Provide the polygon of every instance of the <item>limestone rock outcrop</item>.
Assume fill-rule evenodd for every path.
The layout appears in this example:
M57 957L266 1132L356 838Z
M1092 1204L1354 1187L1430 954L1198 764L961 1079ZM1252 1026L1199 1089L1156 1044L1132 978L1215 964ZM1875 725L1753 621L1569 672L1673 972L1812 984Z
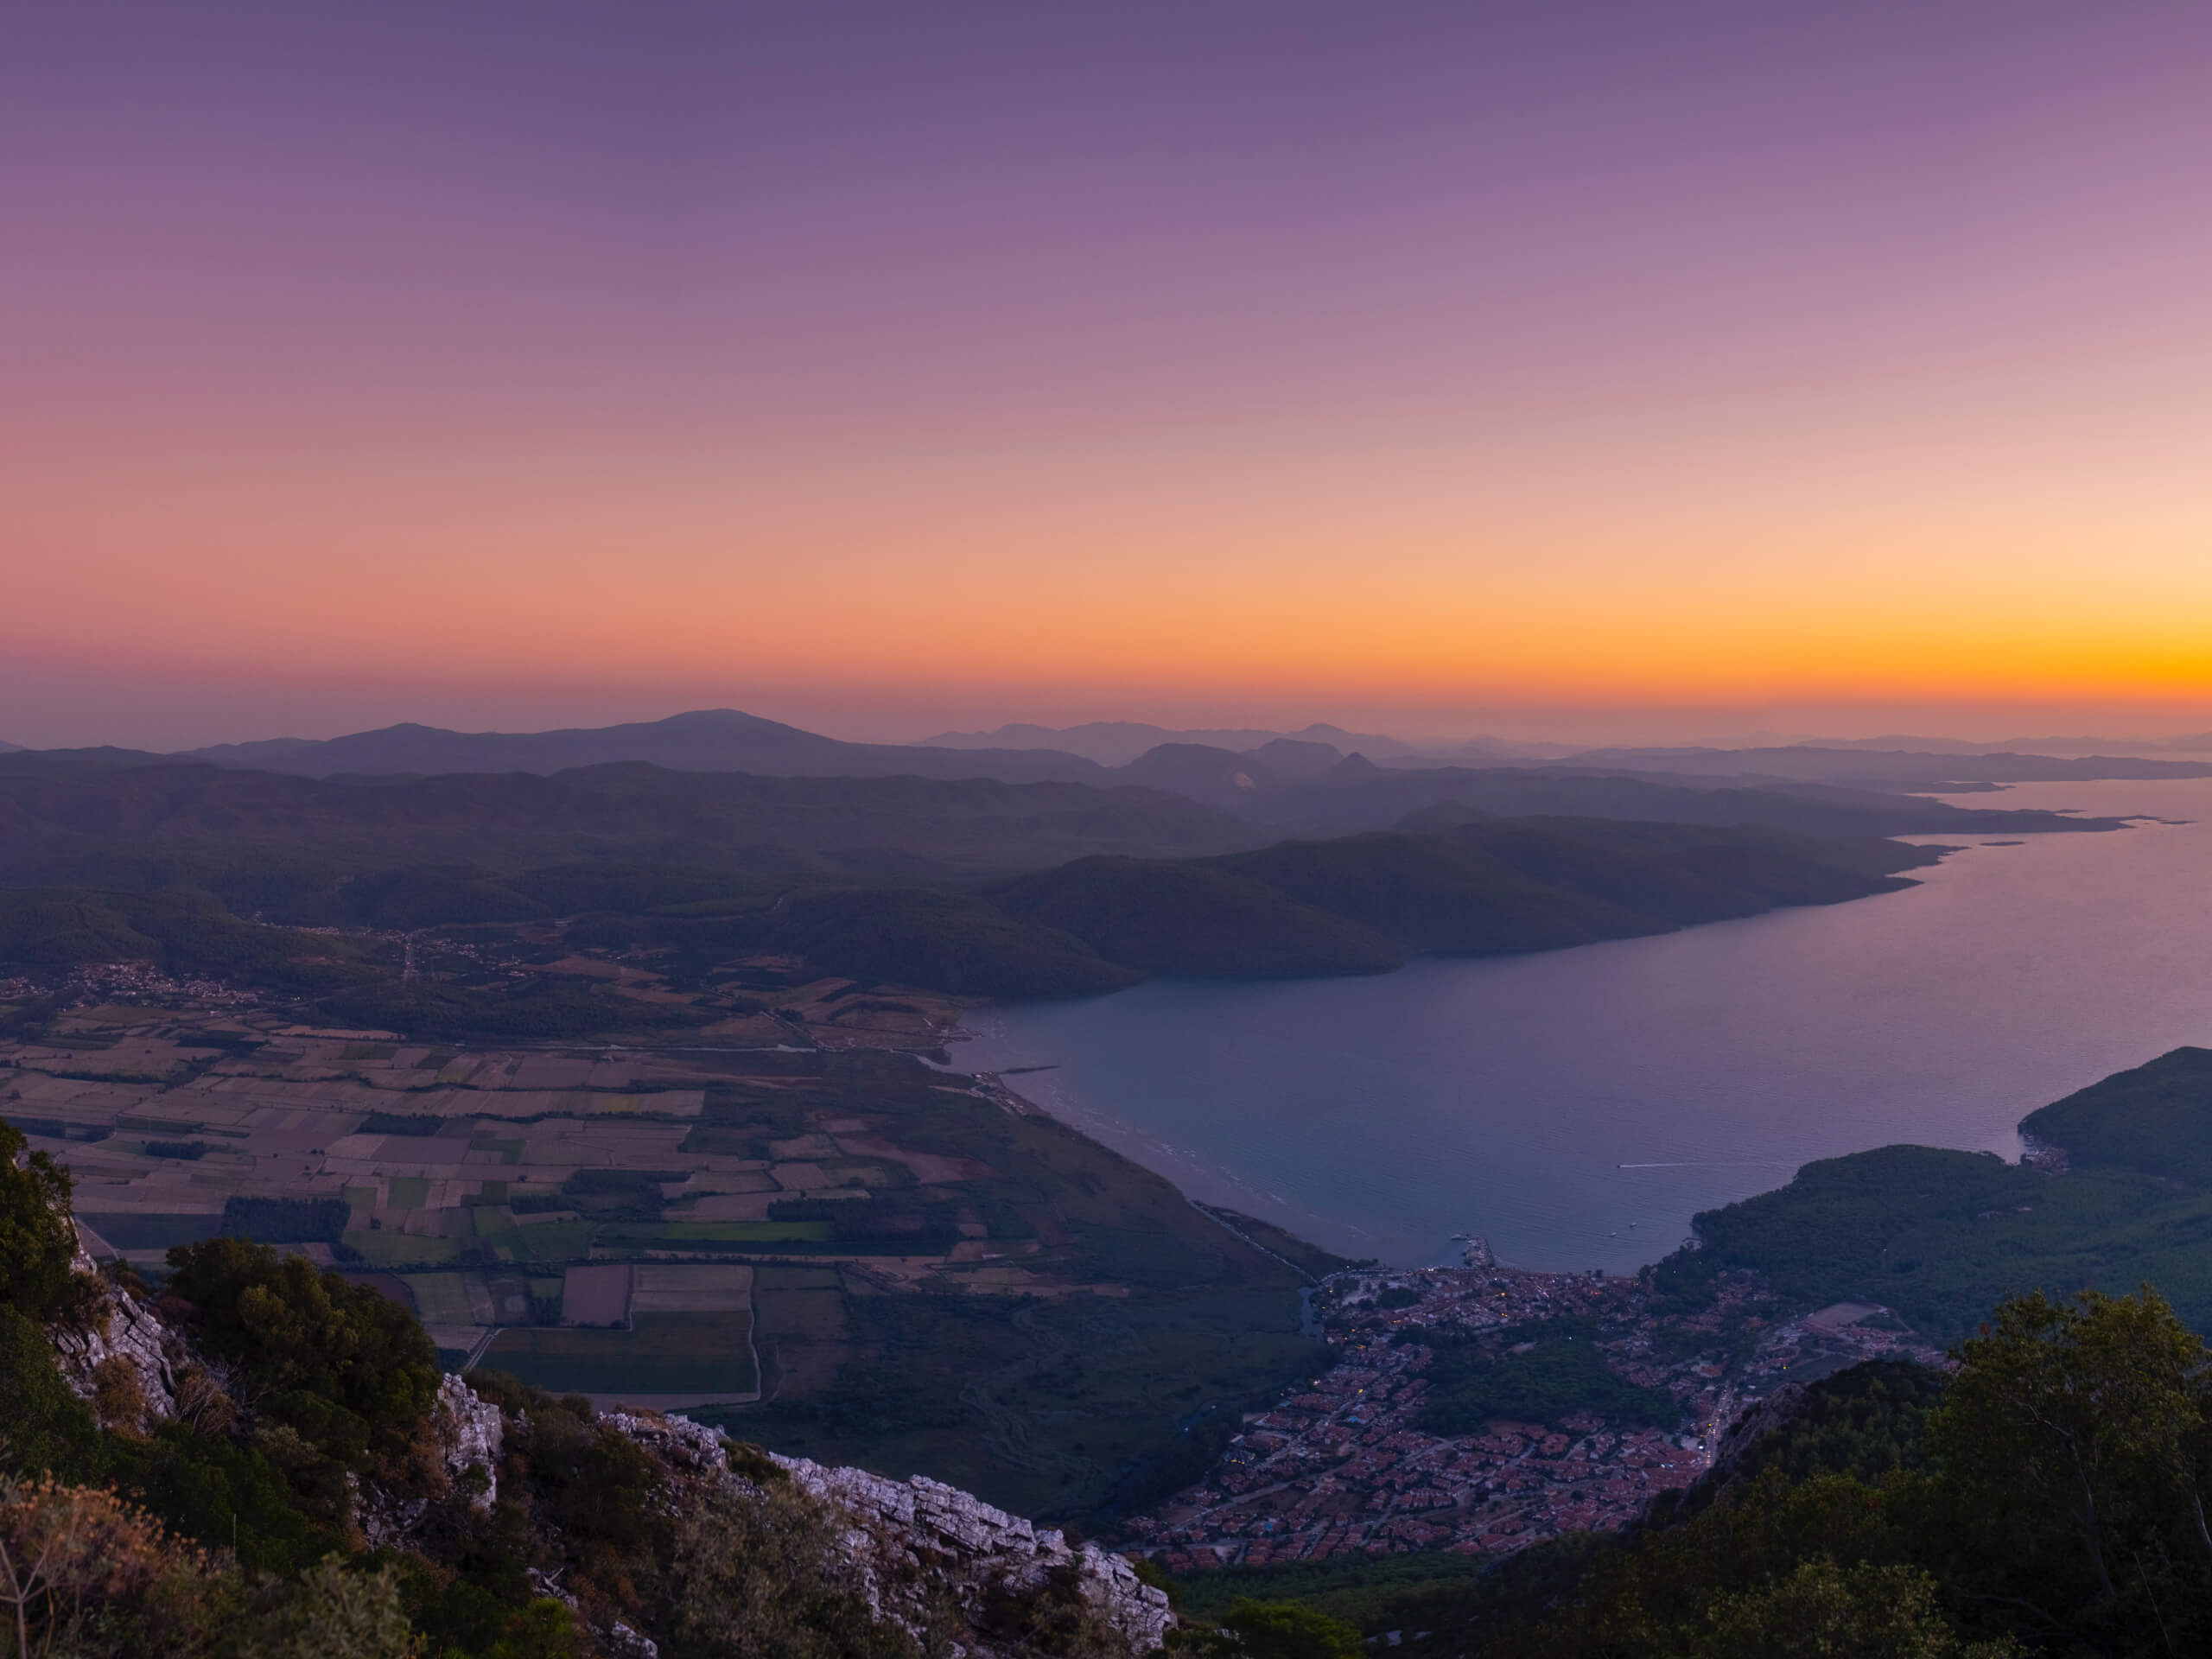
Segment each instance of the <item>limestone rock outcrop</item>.
M433 1413L448 1477L465 1490L474 1488L480 1471L482 1488L472 1491L472 1502L479 1510L489 1510L498 1497L497 1472L504 1447L504 1421L499 1407L478 1397L458 1374L443 1375Z
M907 1578L917 1563L935 1567L930 1580L938 1591L950 1590L984 1630L971 1652L993 1655L985 1610L995 1598L1031 1599L1046 1592L1057 1579L1069 1586L1118 1633L1134 1656L1160 1649L1175 1620L1163 1592L1140 1580L1128 1560L1089 1543L1071 1547L1063 1533L1008 1514L957 1489L921 1476L899 1482L850 1467L832 1467L772 1454L772 1459L803 1490L852 1516L857 1525L847 1541L862 1567L906 1568L906 1573L877 1572L875 1580L888 1586ZM899 1613L895 1599L884 1611Z
M103 1282L100 1298L84 1323L58 1328L52 1335L61 1375L73 1393L124 1420L108 1424L138 1433L176 1414L178 1380L169 1353L174 1339L154 1312L122 1287ZM74 1266L79 1274L97 1279L98 1269L79 1236Z
M960 1490L922 1476L902 1480L771 1453L764 1460L848 1522L840 1547L860 1579L874 1611L918 1631L932 1620L925 1599L941 1606L947 1597L960 1608L969 1630L959 1649L970 1659L1017 1659L1027 1649L994 1636L995 1609L1059 1594L1078 1597L1116 1636L1133 1659L1159 1650L1175 1620L1163 1592L1140 1580L1128 1560L1090 1544L1071 1545L1064 1534L1001 1510ZM728 1443L718 1432L680 1416L614 1411L603 1419L671 1467L710 1481L745 1482L749 1477L732 1471Z
M994 1507L966 1492L922 1476L902 1480L760 1452L680 1415L613 1411L598 1418L648 1453L665 1471L658 1501L664 1505L752 1499L784 1481L823 1508L840 1575L858 1587L875 1617L900 1625L950 1659L1023 1659L1034 1649L1022 1633L1044 1609L1058 1618L1077 1614L1096 1643L1135 1659L1158 1652L1176 1620L1162 1592L1140 1580L1129 1560ZM178 1415L202 1428L234 1422L234 1379L124 1287L102 1280L87 1318L49 1331L64 1378L112 1427L139 1433ZM479 1396L461 1376L442 1376L429 1420L440 1461L453 1491L483 1510L495 1503L511 1425L496 1402ZM437 1497L401 1494L349 1474L352 1519L368 1548L413 1548L423 1536ZM653 1659L654 1640L601 1607L589 1620L601 1650L625 1659ZM577 1605L553 1576L542 1577L538 1592ZM94 1272L80 1247L79 1270Z

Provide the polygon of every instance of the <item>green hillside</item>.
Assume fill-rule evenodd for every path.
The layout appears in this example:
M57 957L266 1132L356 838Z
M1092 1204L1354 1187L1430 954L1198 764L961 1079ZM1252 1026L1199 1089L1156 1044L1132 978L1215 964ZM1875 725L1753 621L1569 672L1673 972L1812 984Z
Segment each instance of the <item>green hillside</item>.
M106 892L73 888L0 888L0 967L53 973L93 963L142 961L178 977L247 980L286 989L327 988L366 980L373 971L353 943L243 922L208 894L194 892Z
M2204 1125L2212 1116L2212 1053L2183 1048L2029 1115L2022 1130L2069 1150L2075 1162L2062 1173L2003 1162L1996 1155L1901 1145L1808 1164L1787 1186L1695 1217L1701 1249L1678 1252L1654 1269L1656 1282L1670 1294L1697 1296L1726 1268L1761 1270L1784 1296L1807 1302L1862 1299L1889 1306L1916 1327L1947 1341L1964 1335L2004 1295L2042 1290L2060 1296L2090 1287L2120 1294L2146 1282L2155 1286L2193 1330L2212 1332L2212 1191L2183 1183L2203 1166Z
M1310 904L1277 887L1215 866L1103 858L1084 860L1017 881L993 895L1002 908L1028 921L1054 927L1084 941L1102 957L1143 972L1205 977L1268 978L1384 972L1402 965L1406 953L1392 938L1325 906Z
M1108 961L1078 937L958 895L898 890L806 893L790 899L761 922L766 939L827 970L860 979L921 986L959 995L1001 997L1091 994L1119 988L1142 976L1134 968Z
M1553 819L1454 824L1431 833L1376 832L1324 841L1289 841L1262 850L1183 861L1091 859L1021 878L990 893L1001 908L1080 938L1104 958L1149 972L1217 977L1255 977L1384 971L1416 954L1486 955L1549 949L1669 931L1683 925L1751 915L1785 905L1838 902L1910 886L1892 873L1933 861L1934 852L1887 842L1828 842L1758 828Z
M2196 1186L2212 1183L2212 1050L2183 1046L2139 1067L2114 1075L2029 1115L2019 1125L2023 1136L2062 1153L2077 1167L2104 1166L2133 1170Z

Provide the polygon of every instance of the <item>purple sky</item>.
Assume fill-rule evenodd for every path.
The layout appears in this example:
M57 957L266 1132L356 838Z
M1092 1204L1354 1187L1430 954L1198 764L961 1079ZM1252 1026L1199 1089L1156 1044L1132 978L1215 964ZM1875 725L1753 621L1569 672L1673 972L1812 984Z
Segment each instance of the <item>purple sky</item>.
M1020 717L1376 718L1482 725L1485 711L1632 707L1823 709L2033 706L2102 724L2189 721L2212 697L2200 618L2212 611L2211 11L2182 5L74 5L17 9L0 73L0 554L15 569L0 624L0 737L173 743L424 718L516 726L725 702L872 734Z

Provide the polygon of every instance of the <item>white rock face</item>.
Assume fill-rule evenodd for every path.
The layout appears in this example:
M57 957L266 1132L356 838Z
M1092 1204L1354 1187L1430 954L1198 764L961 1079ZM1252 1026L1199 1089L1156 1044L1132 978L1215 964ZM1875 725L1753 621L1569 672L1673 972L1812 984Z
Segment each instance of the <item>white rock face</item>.
M848 1560L858 1568L876 1614L905 1622L921 1611L901 1603L918 1575L933 1592L949 1591L980 1626L959 1651L973 1659L1019 1659L1020 1649L1001 1646L981 1626L987 1606L996 1598L1029 1599L1059 1574L1119 1633L1133 1659L1160 1649L1175 1620L1162 1592L1139 1580L1128 1560L1091 1545L1071 1548L1060 1530L1043 1529L925 1476L899 1482L859 1470L769 1454L798 1488L851 1520L842 1543ZM603 1414L603 1420L673 1467L712 1478L733 1480L721 1434L684 1417L617 1412Z
M442 1378L433 1413L448 1477L458 1481L473 1467L480 1469L487 1482L484 1491L471 1500L476 1509L487 1510L497 1499L497 1471L503 1449L504 1430L502 1415L498 1407L478 1398L459 1375L445 1374Z
M963 1491L922 1476L899 1482L853 1468L835 1468L771 1454L799 1487L854 1516L861 1548L870 1553L894 1551L950 1560L944 1572L958 1586L974 1592L1036 1592L1058 1570L1071 1571L1078 1592L1123 1637L1134 1656L1160 1649L1174 1621L1164 1592L1139 1580L1128 1560L1088 1543L1071 1549L1063 1533L1006 1513Z
M504 1421L498 1407L479 1399L459 1375L443 1374L433 1404L430 1419L439 1446L441 1464L448 1479L459 1484L472 1468L480 1470L486 1484L469 1499L474 1508L486 1511L497 1499L497 1469L503 1451ZM428 1498L406 1498L349 1475L355 1498L355 1519L371 1548L404 1546L432 1507Z
M93 1400L98 1386L97 1373L104 1363L118 1358L135 1374L144 1404L140 1421L125 1426L141 1431L175 1414L176 1379L166 1351L172 1338L156 1315L119 1287L110 1286L103 1306L91 1325L81 1330L58 1330L52 1336L64 1382L82 1399ZM79 1274L97 1274L97 1266L84 1248L80 1235L73 1266Z
M617 1409L601 1414L601 1420L676 1467L695 1473L720 1473L728 1469L723 1438L718 1432L679 1415L635 1414Z
M850 1521L841 1544L877 1615L918 1629L925 1611L916 1597L951 1598L972 1628L965 1640L953 1642L947 1659L1022 1659L1029 1649L992 1633L993 1605L1073 1590L1118 1634L1132 1659L1156 1652L1176 1622L1162 1592L1139 1581L1128 1560L1089 1544L1072 1548L1061 1531L1041 1528L925 1476L902 1481L771 1454L798 1487ZM61 1374L80 1397L93 1398L101 1364L118 1358L132 1368L145 1404L141 1428L177 1414L179 1370L197 1362L153 1311L118 1287L111 1287L92 1326L54 1334ZM495 1501L505 1426L499 1408L478 1398L460 1376L442 1376L432 1413L446 1472L455 1481L480 1468L486 1484L471 1500L485 1510ZM721 1434L683 1417L612 1411L601 1417L666 1465L710 1487L757 1491L745 1477L732 1471ZM404 1545L429 1510L427 1499L401 1499L349 1477L356 1498L355 1517L369 1546ZM597 1632L603 1645L623 1659L654 1659L653 1641L620 1622ZM540 1591L570 1599L549 1580ZM80 1244L78 1268L94 1271Z

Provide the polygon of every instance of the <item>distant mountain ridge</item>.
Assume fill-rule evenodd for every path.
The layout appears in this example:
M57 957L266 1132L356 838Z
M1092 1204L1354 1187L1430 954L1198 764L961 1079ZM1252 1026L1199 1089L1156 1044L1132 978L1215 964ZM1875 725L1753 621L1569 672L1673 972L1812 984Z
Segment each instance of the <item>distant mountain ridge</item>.
M1354 733L1327 723L1315 723L1292 733L1262 728L1174 729L1143 722L1094 721L1063 728L1014 722L988 732L949 732L919 741L918 747L969 749L993 747L1046 747L1080 755L1109 767L1126 766L1161 745L1203 747L1243 753L1279 741L1327 744L1344 753L1361 753L1372 760L1451 756L1503 760L1548 758L1571 753L1573 746L1477 737L1455 744L1425 744L1386 734Z
M1937 753L1907 750L1796 746L1752 749L1617 749L1585 751L1554 764L1560 768L1711 776L1761 784L1780 779L1900 791L1973 791L2007 783L2212 778L2212 763L2099 754L2071 758L2012 752L1954 751Z
M1889 734L1863 739L1808 739L1796 747L1836 749L1878 749L1932 753L2019 753L2055 755L2133 754L2152 752L2212 754L2212 731L2161 738L2085 736L2014 737L1990 742L1920 735Z
M1356 734L1319 722L1294 734L1260 728L1175 729L1135 721L1092 721L1060 729L1027 722L1009 723L989 732L949 732L918 741L914 747L970 750L1009 747L1043 747L1077 754L1108 767L1122 767L1162 744L1194 744L1239 752L1254 749L1281 738L1329 743L1342 749L1357 748L1376 753L1411 753L1415 746L1384 734Z
M1338 757L1329 746L1281 741L1243 753L1200 745L1166 744L1108 775L1122 781L1180 794L1284 834L1339 836L1394 827L1408 815L1450 804L1490 817L1567 817L1721 825L1757 824L1802 835L1884 837L1908 834L1986 834L2118 829L2121 820L2069 816L2050 811L1967 809L1913 794L1789 778L1643 771L1564 763L1477 767L1414 763L1378 766L1359 753Z
M989 777L1003 782L1102 781L1096 764L1077 755L1049 750L979 749L958 752L908 746L849 743L732 709L694 710L655 721L531 733L462 733L409 723L321 741L285 738L208 747L175 756L226 766L310 776L528 772L543 774L609 763L640 762L680 771L741 772L766 776L798 777L912 775L941 779Z
M1109 790L1133 785L1182 796L1275 834L1339 835L1389 828L1410 813L1451 803L1491 816L1572 816L1700 823L1752 823L1810 835L1981 834L2118 828L2118 822L2040 811L1976 812L1925 798L1926 793L2025 780L2212 776L2203 764L2095 757L2074 761L2029 755L1949 757L1807 748L1586 751L1566 760L1460 765L1447 754L1393 754L1383 764L1318 734L1353 741L1358 735L1321 725L1243 750L1191 742L1158 743L1119 767L1053 749L972 748L850 743L734 710L720 709L604 728L520 734L460 733L411 723L327 740L271 739L165 756L111 747L0 753L0 776L79 777L95 772L213 766L235 772L370 780L556 774L609 766L761 779L915 779L1077 784ZM1154 730L1131 723L1113 728L1125 741Z

